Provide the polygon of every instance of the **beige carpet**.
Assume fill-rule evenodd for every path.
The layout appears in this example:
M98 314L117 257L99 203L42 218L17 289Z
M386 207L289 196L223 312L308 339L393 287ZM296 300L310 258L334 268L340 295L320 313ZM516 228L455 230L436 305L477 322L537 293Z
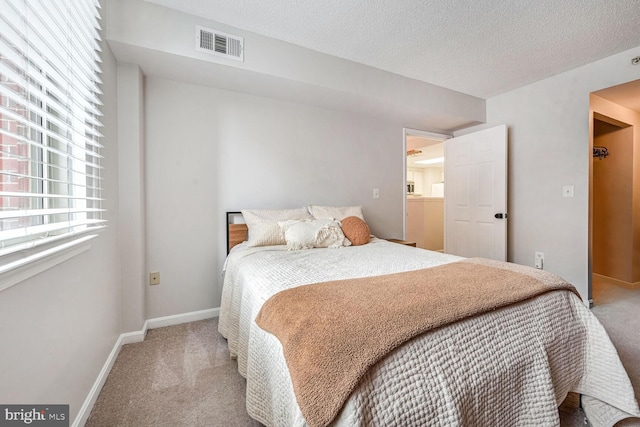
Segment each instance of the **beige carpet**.
M592 311L604 326L610 337L630 378L635 392L636 400L640 402L640 289L631 290L601 281L594 277L593 286L593 294L594 306ZM640 419L628 419L616 424L616 427L639 427Z
M238 374L236 361L230 360L226 342L217 331L217 318L151 330L143 343L124 345L87 422L87 427L138 426L204 426L258 426L262 425L248 417L245 408L245 380ZM636 390L636 398L640 397L640 315L640 290L633 291L611 285L594 283L594 312L608 331ZM585 421L576 395L570 395L560 408L561 427L586 427ZM640 426L640 420L618 422L617 427Z
M237 363L230 359L226 342L217 331L217 318L150 330L144 342L123 346L87 422L86 427L142 426L209 426L213 427L254 426L262 425L249 418L245 409L245 380L237 373Z
M626 289L594 278L593 287L593 294L594 306L592 311L603 325L608 333L630 378L635 391L636 399L640 402L640 318L637 314L640 310L640 289L634 290ZM586 426L582 412L578 407L578 396L571 394L560 407L561 427L577 427ZM640 419L628 419L617 423L615 427L640 427Z

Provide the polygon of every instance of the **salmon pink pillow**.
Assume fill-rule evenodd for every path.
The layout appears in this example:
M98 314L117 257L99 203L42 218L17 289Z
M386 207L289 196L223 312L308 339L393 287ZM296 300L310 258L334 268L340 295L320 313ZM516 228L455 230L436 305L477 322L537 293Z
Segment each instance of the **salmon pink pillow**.
M369 242L370 238L370 230L366 222L362 219L356 216L350 216L343 219L341 223L342 230L345 236L354 246L363 245Z

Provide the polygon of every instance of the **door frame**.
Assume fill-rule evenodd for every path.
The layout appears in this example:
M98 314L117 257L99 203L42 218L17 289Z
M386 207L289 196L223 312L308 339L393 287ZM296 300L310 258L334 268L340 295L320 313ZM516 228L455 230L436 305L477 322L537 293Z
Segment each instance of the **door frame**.
M402 186L403 201L402 212L403 217L402 224L402 239L406 240L407 216L407 140L407 136L413 136L426 138L443 141L442 142L453 137L453 134L440 133L409 128L403 128L402 159L403 170ZM444 166L446 169L446 158L445 156Z
M591 101L591 92L589 95L589 150L588 181L588 232L587 255L587 304L589 308L593 307L592 283L593 265L592 266L593 258L593 190L593 157L594 135L594 113Z

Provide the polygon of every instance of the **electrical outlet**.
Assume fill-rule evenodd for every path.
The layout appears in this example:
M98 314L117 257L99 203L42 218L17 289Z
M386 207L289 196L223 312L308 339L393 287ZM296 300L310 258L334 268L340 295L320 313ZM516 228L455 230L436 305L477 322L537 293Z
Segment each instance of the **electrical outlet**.
M160 283L160 273L158 272L151 272L149 275L149 281L150 285L159 285Z
M567 198L571 198L574 197L574 186L572 185L564 185L562 191L563 197Z
M535 252L534 263L535 268L540 269L544 269L544 253L542 252Z

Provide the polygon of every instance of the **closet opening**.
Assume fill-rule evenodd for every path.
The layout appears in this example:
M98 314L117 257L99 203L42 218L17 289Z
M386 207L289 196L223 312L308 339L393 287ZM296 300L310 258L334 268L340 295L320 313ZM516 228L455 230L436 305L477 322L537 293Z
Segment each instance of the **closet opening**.
M589 265L589 293L590 303L597 305L607 304L615 300L627 299L629 289L640 293L640 104L636 101L640 93L640 80L592 93L590 97L591 123L589 220L590 224Z
M632 178L633 174L633 128L627 124L617 124L615 120L594 114L601 118L594 118L593 125L594 146L593 157L593 281L624 284L633 282L632 266L633 254Z

